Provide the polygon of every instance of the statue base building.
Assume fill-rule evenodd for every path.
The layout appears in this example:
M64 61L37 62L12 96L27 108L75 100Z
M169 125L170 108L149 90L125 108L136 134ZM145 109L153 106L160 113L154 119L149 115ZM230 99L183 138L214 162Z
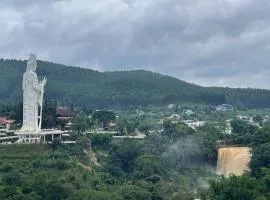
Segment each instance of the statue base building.
M23 131L19 131L15 132L15 135L18 136L18 141L17 139L16 143L21 144L36 144L45 143L49 143L55 139L56 138L60 138L58 139L62 140L62 135L66 133L65 132L60 130L48 129L43 129L39 132Z

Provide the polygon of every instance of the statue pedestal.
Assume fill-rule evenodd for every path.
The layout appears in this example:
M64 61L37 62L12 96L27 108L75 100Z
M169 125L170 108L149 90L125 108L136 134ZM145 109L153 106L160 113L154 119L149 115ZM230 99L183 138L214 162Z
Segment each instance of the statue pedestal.
M59 137L61 141L62 135L64 133L65 133L64 131L51 129L44 129L38 132L30 131L19 131L15 132L15 136L16 134L19 138L16 142L16 143L23 144L33 144L48 143L53 140L55 139L53 138ZM47 138L49 138L48 140L47 142Z

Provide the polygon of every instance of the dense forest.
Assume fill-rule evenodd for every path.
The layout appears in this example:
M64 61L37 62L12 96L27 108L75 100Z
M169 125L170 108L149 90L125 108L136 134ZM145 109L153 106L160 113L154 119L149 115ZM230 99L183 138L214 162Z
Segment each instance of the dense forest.
M215 175L217 140L224 136L215 128L207 125L201 128L196 132L183 124L174 124L167 121L164 125L164 131L160 133L149 133L144 140L114 140L110 134L98 134L84 135L76 132L72 136L76 143L71 145L61 144L59 139L53 140L51 144L13 145L0 145L0 199L21 200L85 200L89 199L104 200L192 200L197 197L203 200L266 200L270 198L270 161L270 146L269 139L270 127L268 123L260 129L238 121L233 121L233 129L238 132L223 139L229 142L242 140L245 145L252 147L252 159L250 164L251 172L247 173L242 176L232 176L226 178ZM245 135L248 140L243 140Z
M164 105L170 103L191 102L215 105L223 103L230 103L242 107L270 107L270 91L258 89L239 89L208 87L203 87L192 84L167 76L143 70L128 71L110 72L100 72L89 69L85 69L76 67L68 67L63 65L42 61L38 61L38 67L37 72L40 77L47 76L48 80L46 91L46 96L51 99L57 99L60 103L68 105L73 104L77 106L88 107L94 106L99 107L124 106L137 105L147 105L151 104L158 105ZM16 102L20 101L21 95L21 86L22 76L26 68L26 62L17 60L8 60L0 59L0 102Z

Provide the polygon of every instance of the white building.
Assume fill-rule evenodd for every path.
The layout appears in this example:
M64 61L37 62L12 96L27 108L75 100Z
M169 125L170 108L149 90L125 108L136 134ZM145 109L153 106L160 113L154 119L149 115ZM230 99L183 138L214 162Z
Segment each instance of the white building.
M218 105L216 108L217 111L234 111L234 107L232 105L228 104L221 104L223 105Z
M205 121L199 121L191 120L187 120L183 122L186 124L191 128L195 130L200 127L205 125Z
M225 134L232 134L231 120L231 119L227 120L226 119L226 123L225 128L223 132Z
M137 109L136 112L138 116L141 116L145 114L144 111L140 110Z
M249 121L250 119L250 117L249 116L237 115L236 117L241 120L245 121Z
M175 104L169 104L168 107L168 109L173 109L174 105Z
M191 115L195 113L191 110L186 110L185 109L184 114L189 115Z
M181 118L182 117L178 114L173 114L169 117L168 118L168 119L173 120L180 120Z

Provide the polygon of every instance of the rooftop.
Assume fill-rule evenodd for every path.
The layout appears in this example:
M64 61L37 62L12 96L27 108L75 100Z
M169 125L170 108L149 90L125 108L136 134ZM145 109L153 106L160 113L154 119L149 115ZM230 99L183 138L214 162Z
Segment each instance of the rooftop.
M15 122L16 121L8 118L10 117L0 117L0 125L2 125L11 124Z
M59 107L58 109L57 107L56 113L58 117L74 117L75 115L69 108L65 107Z

